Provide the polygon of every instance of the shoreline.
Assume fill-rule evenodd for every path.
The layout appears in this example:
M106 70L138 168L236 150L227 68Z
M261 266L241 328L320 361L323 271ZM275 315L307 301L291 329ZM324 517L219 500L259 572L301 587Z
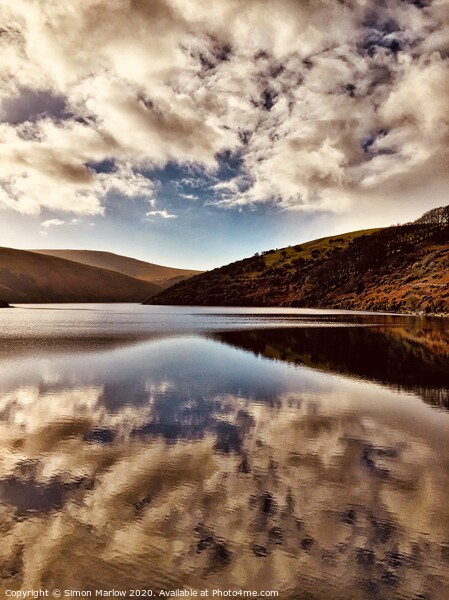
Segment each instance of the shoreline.
M215 308L219 309L228 308L263 309L296 309L319 310L342 311L355 312L363 314L367 313L381 315L439 318L449 318L449 313L445 312L439 313L426 312L422 311L407 312L403 312L387 310L369 310L362 308L355 308L335 306L316 306L312 307L306 306L261 305L247 306L249 305L207 304L157 304L147 301L143 302L109 302L105 303L91 302L20 302L21 305L34 305L38 304L44 306L57 304L63 306L71 304L85 304L89 305L102 304L137 304L143 306L162 306L166 307L171 306L177 307L188 306L198 308ZM0 308L14 308L16 307L5 301L0 301Z
M405 312L387 310L374 310L363 308L357 308L334 306L296 306L274 305L255 305L221 304L193 304L189 303L181 304L182 303L172 304L167 303L159 304L146 301L140 304L147 306L162 306L166 307L171 306L181 307L212 308L230 308L261 309L294 309L317 310L344 311L361 313L362 314L372 314L397 316L428 317L449 318L449 312L437 313L427 313L423 311Z

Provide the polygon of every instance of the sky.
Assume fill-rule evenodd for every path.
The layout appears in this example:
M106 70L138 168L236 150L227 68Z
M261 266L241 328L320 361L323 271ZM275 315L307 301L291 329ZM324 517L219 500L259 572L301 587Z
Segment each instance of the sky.
M107 250L153 262L178 267L209 269L265 250L351 230L407 222L433 207L449 204L449 0L157 0L1 0L0 15L0 245L21 248L81 248Z

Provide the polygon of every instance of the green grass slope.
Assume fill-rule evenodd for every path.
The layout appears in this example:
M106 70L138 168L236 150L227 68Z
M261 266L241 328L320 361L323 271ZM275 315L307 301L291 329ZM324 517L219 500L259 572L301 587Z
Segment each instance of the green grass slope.
M149 296L161 290L159 286L112 271L82 264L56 257L38 254L33 252L7 248L0 248L0 298L4 301L11 303L86 302L140 302Z
M365 230L325 238L279 250L272 250L205 273L169 288L149 299L148 304L214 305L223 306L278 306L313 307L402 312L423 312L429 314L449 313L449 226L411 224L380 229Z
M33 252L62 258L84 264L118 272L131 277L156 284L163 288L167 287L188 278L201 273L201 271L175 268L163 266L108 252L85 250L43 250L33 250Z

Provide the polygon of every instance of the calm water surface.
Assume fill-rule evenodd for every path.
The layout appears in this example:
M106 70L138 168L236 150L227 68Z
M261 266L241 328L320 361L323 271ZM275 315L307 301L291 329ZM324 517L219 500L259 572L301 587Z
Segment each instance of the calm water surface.
M368 599L447 600L449 596L449 338L446 320L330 311L137 306L123 305L27 306L0 311L0 538L0 591L38 589L151 589L158 598L159 591L190 587L199 590L277 590L283 600L363 600Z

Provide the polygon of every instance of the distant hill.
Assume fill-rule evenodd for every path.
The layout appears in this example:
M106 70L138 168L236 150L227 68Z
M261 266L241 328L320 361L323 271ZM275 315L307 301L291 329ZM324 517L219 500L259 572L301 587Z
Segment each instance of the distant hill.
M428 314L449 314L449 226L446 222L436 223L421 223L360 231L325 238L279 250L271 250L211 271L175 285L147 300L148 304L212 305L222 306L276 306L313 307L400 312L422 312Z
M12 303L87 302L140 302L149 296L161 290L160 286L112 271L82 264L61 258L20 250L0 247L0 298L4 301Z
M203 272L201 271L175 268L158 265L108 252L85 250L49 250L38 250L32 250L33 252L62 258L84 264L118 272L137 279L157 284L163 289L178 282Z

